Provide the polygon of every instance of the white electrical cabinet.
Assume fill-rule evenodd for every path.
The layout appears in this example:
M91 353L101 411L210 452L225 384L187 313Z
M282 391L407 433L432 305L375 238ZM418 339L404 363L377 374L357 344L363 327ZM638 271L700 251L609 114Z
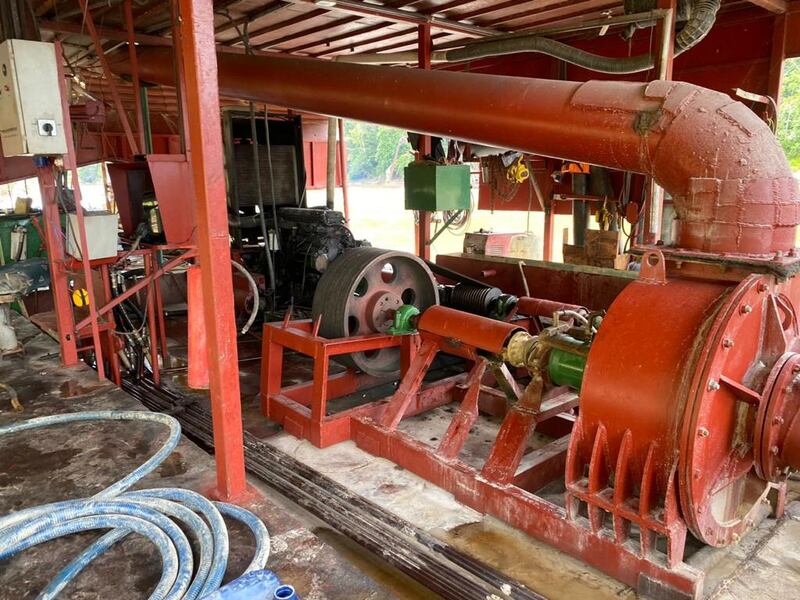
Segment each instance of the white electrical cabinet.
M88 248L89 259L93 260L116 257L118 248L118 215L109 213L91 213L85 214L84 219ZM65 234L67 238L67 253L77 259L81 260L80 240L77 215L69 212Z
M0 44L0 135L3 156L56 155L66 154L67 148L63 125L63 116L59 86L55 47L51 43L11 39Z

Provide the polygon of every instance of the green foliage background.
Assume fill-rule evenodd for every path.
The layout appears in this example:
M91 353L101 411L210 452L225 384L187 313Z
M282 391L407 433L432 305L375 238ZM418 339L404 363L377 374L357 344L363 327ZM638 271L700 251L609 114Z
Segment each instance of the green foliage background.
M800 58L784 61L784 74L778 121L777 134L792 167L796 171L800 171Z
M414 158L404 130L385 127L354 121L345 121L345 136L347 143L348 158L347 162L349 178L354 181L377 183L386 183L402 179L403 169Z

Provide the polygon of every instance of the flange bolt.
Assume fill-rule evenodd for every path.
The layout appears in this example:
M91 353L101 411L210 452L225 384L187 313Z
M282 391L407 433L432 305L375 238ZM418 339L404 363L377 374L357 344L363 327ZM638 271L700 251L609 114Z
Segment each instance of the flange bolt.
M746 314L752 312L752 308L753 307L748 304L744 304L741 308L740 310L742 314Z

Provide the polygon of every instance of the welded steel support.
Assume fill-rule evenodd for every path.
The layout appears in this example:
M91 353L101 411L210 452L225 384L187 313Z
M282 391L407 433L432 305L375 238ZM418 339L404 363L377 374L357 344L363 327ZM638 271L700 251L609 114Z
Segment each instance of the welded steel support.
M85 226L85 219L77 165L76 153L77 149L74 140L69 108L69 98L66 86L66 81L62 56L62 45L58 41L55 45L57 70L59 83L59 91L62 107L64 135L68 152L63 157L64 168L70 172L72 177L72 185L78 228L78 240L80 248L82 269L89 301L89 315L95 355L97 372L100 379L105 379L105 372L97 309L97 296L94 289L94 281ZM67 232L71 228L67 226Z
M787 19L786 15L782 14L775 17L773 28L773 33L771 53L769 67L769 72L767 94L775 103L775 109L779 106L783 76L783 63L786 57L787 31ZM774 114L770 116L775 120L778 116ZM767 113L773 112L767 107Z
M186 106L187 136L190 144L197 226L197 241L202 279L205 321L208 345L209 379L214 430L215 456L217 468L217 496L229 500L242 499L246 493L236 331L230 249L229 243L218 84L214 36L213 0L180 0L180 54L183 60L184 77L183 90Z
M420 209L415 231L415 251L418 256L426 260L430 260L430 239L431 213ZM418 27L418 68L426 70L431 70L431 62L432 42L430 25L425 24ZM418 159L423 159L432 153L431 139L430 135L422 135L419 140L419 146Z
M188 359L187 385L193 389L208 389L209 385L208 354L208 348L205 324L203 312L203 295L201 271L199 266L193 266L186 271L187 281L188 329L187 351Z
M95 25L89 6L88 0L79 0L81 9L86 26L93 43L95 51L102 67L103 73L110 88L119 120L122 125L127 140L130 146L131 151L134 155L139 154L139 148L137 144L132 130L117 86L102 45L102 39Z
M545 206L544 213L543 251L543 261L553 261L553 242L555 223L555 214L553 213L552 202L552 198L549 198Z
M573 228L573 242L575 246L584 247L586 236L585 232L588 226L589 212L588 204L585 200L577 199L572 200ZM588 188L588 173L572 173L572 192L577 196L586 196Z
M341 182L343 201L343 212L345 220L348 224L350 219L349 212L349 186L347 164L347 145L345 135L343 119L337 119L339 143L338 147L339 155L339 163L341 166Z
M138 134L139 138L139 148L141 152L145 152L147 145L144 121L144 115L142 103L142 97L138 70L138 63L132 6L132 0L124 0L124 10L126 30L128 35L128 51L132 69L132 77L134 108Z
M676 0L658 0L658 7L667 11L664 17L658 21L656 28L656 38L659 44L659 51L655 58L655 65L651 75L653 79L672 80L674 53L675 19L677 4ZM648 189L649 206L645 216L645 225L643 233L644 242L648 244L655 244L661 237L661 231L663 219L664 197L665 199L664 189L655 182L653 178L649 178Z
M337 154L337 119L331 117L328 119L327 138L327 153L326 176L326 206L330 209L334 209L335 203L336 174Z
M52 160L48 158L45 165L37 167L37 173L41 194L44 225L43 230L46 246L51 285L60 349L61 361L64 366L72 366L78 363L76 331L65 264L64 246L60 220L59 205L57 200Z

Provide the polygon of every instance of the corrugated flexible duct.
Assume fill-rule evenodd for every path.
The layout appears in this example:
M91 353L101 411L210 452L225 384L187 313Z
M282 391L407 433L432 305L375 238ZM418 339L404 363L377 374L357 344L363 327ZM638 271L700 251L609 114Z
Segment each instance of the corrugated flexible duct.
M648 83L593 81L584 83L440 71L381 67L308 59L219 53L217 62L221 95L273 104L335 117L360 120L445 137L651 175L672 196L679 219L678 246L707 253L767 256L795 248L795 228L800 221L800 193L784 154L769 128L751 110L727 95L682 82L655 81ZM139 62L142 80L174 86L170 49L155 48L142 51ZM131 67L123 60L113 65L116 73L127 73Z

